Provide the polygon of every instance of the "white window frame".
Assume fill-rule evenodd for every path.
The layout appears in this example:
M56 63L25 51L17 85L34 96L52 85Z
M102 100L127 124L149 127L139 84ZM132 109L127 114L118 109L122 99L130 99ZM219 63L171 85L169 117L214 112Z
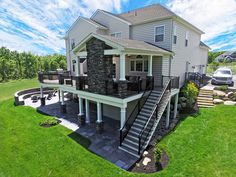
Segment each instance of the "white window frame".
M110 33L110 37L111 36L118 38L122 38L122 32L113 32L115 33ZM120 37L116 36L119 34L120 34Z
M149 59L141 59L137 58L139 59L131 59L130 62L129 71L132 72L133 72L148 73L148 69L147 71L144 71L144 61L147 61L147 65L149 65L148 60ZM138 61L142 61L142 71L137 71L136 68L136 62ZM131 70L131 63L134 62L134 70Z
M75 39L73 37L70 41L70 47L72 51L75 47ZM73 44L74 44L74 45L73 46Z
M164 42L165 40L165 25L157 25L159 26L155 26L154 29L154 42L156 43L160 42ZM159 27L164 27L163 32L163 37L163 41L156 41L156 35L162 35L162 34L156 34L156 28L158 28Z

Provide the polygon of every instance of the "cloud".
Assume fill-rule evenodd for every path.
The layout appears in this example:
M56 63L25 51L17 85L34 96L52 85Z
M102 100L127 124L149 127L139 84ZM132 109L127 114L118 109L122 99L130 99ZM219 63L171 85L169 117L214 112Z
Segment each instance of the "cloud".
M236 46L236 42L233 37L236 33L236 0L200 0L202 1L196 0L169 0L167 6L173 11L177 14L196 26L203 30L206 34L202 38L206 43L211 44L211 48L216 50L217 49L232 49L232 46ZM223 38L219 38L220 35Z
M98 3L98 0L27 0L2 0L0 3L0 45L3 45L11 49L21 51L30 51L37 54L58 53L63 53L65 50L64 40L62 38L64 37L65 33L73 22L80 16L90 17L94 13L96 9L103 9L108 11L121 12L122 3L126 2L128 0L103 0L102 3Z

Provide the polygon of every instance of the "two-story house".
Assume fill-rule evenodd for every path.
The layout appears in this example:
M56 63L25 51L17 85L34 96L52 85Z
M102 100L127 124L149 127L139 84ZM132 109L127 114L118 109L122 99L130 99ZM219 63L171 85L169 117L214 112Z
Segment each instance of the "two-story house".
M41 83L41 88L46 87L52 87L60 89L61 105L62 112L66 112L66 104L64 100L64 92L71 92L79 98L79 112L78 116L80 124L87 123L91 123L90 115L91 107L95 108L97 115L96 122L98 131L101 132L104 123L103 118L105 116L119 121L120 125L120 149L128 152L134 155L139 155L147 146L160 120L163 116L166 109L166 125L168 128L170 113L170 102L172 98L175 99L174 110L174 118L177 113L177 108L179 88L185 83L185 72L196 72L205 73L207 64L207 56L209 48L201 40L202 31L161 5L157 4L119 14L115 14L102 10L98 10L92 15L90 19L83 17L79 17L67 32L65 37L68 72L60 73L39 73L39 79ZM46 103L41 92L42 104Z

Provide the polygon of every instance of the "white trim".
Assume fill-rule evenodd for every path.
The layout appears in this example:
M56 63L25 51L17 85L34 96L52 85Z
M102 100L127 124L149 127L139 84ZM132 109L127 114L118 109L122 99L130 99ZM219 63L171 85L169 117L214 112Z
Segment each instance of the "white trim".
M157 25L159 26L154 26L154 41L155 43L164 42L165 40L165 25ZM162 35L160 34L156 34L156 28L158 28L159 27L164 27L163 34L163 41L160 41L156 42L156 35Z
M92 19L96 16L98 12L100 12L114 18L120 21L123 21L121 22L128 24L126 25L131 25L131 23L129 23L129 22L122 19L118 17L107 12L103 10L97 9L95 13L89 18Z

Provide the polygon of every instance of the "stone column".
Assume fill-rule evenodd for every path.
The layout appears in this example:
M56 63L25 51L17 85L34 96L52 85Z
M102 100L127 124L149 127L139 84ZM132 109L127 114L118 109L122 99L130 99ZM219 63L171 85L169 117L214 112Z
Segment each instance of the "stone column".
M124 126L126 121L126 108L120 108L120 128L121 130Z
M150 55L148 57L148 76L152 76L152 65L153 61L152 63L153 59L153 57L154 56Z
M78 122L79 126L81 126L85 125L85 119L83 107L83 100L80 96L79 98L79 107Z
M127 81L126 80L122 81L120 81L122 80L118 81L118 95L121 97L125 96L127 93Z
M60 90L61 94L60 92L61 96L61 113L64 113L62 114L66 113L66 105L64 99L64 91L62 90Z
M85 100L86 112L86 123L90 123L90 111L89 100L87 99Z
M170 113L170 99L167 106L166 120L166 129L170 128L169 127Z
M125 81L126 80L125 75L125 55L123 52L120 56L120 79L118 80L123 81Z
M177 114L178 103L178 99L179 95L177 93L175 96L174 110L174 118L176 118Z
M97 117L96 126L96 130L98 133L102 133L103 131L103 127L104 129L103 125L102 116L102 106L100 102L97 102Z
M43 87L41 85L40 90L40 96L41 106L44 106L46 102L46 100L43 93Z

